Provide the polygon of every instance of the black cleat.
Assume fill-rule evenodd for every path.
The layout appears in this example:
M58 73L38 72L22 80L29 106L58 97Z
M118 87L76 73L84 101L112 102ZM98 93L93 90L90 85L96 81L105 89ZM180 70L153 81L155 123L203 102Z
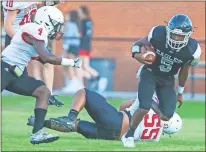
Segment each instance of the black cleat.
M51 123L52 130L53 129L63 132L74 132L76 127L77 120L73 120L75 121L71 120L68 116L65 116L56 118L50 118L49 120Z
M49 99L49 105L54 105L58 107L60 107L64 105L65 104L54 97L56 96L52 95L51 95Z

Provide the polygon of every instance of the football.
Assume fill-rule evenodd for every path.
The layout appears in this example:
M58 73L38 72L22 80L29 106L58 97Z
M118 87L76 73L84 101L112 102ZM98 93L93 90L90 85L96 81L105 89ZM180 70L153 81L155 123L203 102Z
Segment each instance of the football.
M153 47L151 46L146 45L141 47L141 52L145 53L143 55L143 57L148 59L152 61L152 63L155 61L156 57L156 55Z

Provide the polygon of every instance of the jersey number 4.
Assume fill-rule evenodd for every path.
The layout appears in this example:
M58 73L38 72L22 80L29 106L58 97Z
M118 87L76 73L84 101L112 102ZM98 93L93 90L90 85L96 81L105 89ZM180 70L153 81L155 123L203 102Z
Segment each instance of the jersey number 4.
M43 28L40 28L38 29L39 33L38 33L41 37L42 31L43 33Z
M20 25L24 25L26 23L30 23L31 21L31 19L36 12L36 9L33 9L33 10L28 13L29 14L24 15L24 16L20 23L18 24Z
M160 129L161 123L161 121L158 115L157 114L153 114L152 117L149 117L149 114L146 114L143 121L144 121L144 124L145 128L142 133L141 138L142 139L156 139Z

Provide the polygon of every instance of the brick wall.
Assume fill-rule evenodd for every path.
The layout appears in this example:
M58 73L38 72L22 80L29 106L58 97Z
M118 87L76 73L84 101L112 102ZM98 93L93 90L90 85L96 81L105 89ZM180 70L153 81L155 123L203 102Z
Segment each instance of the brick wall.
M143 37L147 35L152 26L163 24L161 25L165 25L164 21L168 21L171 17L177 13L185 13L192 19L194 27L197 27L192 37L198 40L205 40L205 2L80 2L68 2L62 6L60 4L59 7L63 12L67 12L68 10L75 9L80 5L84 4L90 8L91 14L94 24L94 36L121 37ZM113 58L116 62L116 67L114 81L114 90L126 90L130 91L136 89L136 81L135 75L137 70L140 65L135 61L131 58L130 51L130 47L133 42L111 42L105 41L100 42L94 41L93 44L93 48L92 57ZM62 79L62 73L60 67L56 67L55 80L55 88L59 88L62 87L64 83L64 79ZM204 86L203 81L197 81L198 83L197 91L203 92L205 87ZM56 43L57 48L55 52L58 54L61 54L62 47L61 46L61 41ZM205 46L202 42L201 45L203 52L201 59L203 62L205 59ZM204 69L201 69L197 72L205 72ZM187 86L189 87L190 81Z

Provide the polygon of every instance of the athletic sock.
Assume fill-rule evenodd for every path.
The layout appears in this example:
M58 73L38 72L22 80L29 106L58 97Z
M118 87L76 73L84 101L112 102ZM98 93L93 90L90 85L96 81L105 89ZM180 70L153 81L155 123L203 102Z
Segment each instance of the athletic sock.
M77 117L79 113L79 112L73 109L71 109L68 115L69 119L73 121L76 119L77 119Z
M44 126L44 122L47 111L46 109L36 108L34 111L35 117L35 121L34 126L32 132L33 133L35 133L42 129Z
M136 128L134 128L134 127L130 125L129 129L125 136L126 138L130 137L134 137L134 133Z

